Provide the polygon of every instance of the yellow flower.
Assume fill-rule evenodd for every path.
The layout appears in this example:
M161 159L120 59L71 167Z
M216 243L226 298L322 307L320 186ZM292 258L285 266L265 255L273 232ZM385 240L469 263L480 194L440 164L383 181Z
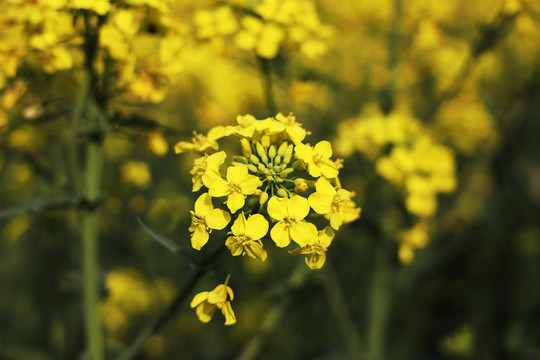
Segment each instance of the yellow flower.
M182 141L177 143L174 149L176 154L183 153L187 151L193 151L202 154L206 153L210 153L214 150L218 150L219 147L215 139L205 136L201 134L195 132L191 142Z
M303 219L308 215L310 208L308 200L300 196L296 195L291 198L279 198L274 196L269 200L267 209L268 213L277 223L271 230L271 237L278 247L287 247L292 239L301 246L305 246L313 241L316 236L317 231L316 226Z
M195 203L195 211L191 211L192 219L191 225L188 231L192 232L191 237L192 247L197 250L199 250L207 243L211 229L221 230L229 223L231 218L229 213L221 209L214 209L211 199L207 192L199 197Z
M330 225L337 231L344 221L347 220L346 222L352 221L359 217L360 208L356 209L350 198L352 193L344 189L335 189L326 178L321 178L315 183L316 192L310 195L308 200L311 207L316 213L324 215L330 221ZM345 213L346 209L348 213L346 217Z
M248 174L248 169L246 165L238 165L232 166L227 169L227 179L225 180L220 177L218 179L215 175L213 179L207 186L209 187L209 194L214 197L228 196L227 203L227 207L230 209L231 213L235 213L239 209L243 207L245 203L245 199L246 195L252 195L262 183L257 176Z
M225 325L231 325L236 323L236 318L230 303L234 298L234 294L231 288L223 284L219 284L215 289L210 292L205 291L198 294L194 297L190 304L191 308L196 308L196 312L199 320L205 323L209 322L218 307L225 318ZM229 297L230 301L227 300Z
M295 148L296 156L303 161L308 167L309 174L314 177L320 177L322 175L328 178L335 178L338 174L338 170L335 164L330 158L332 155L331 143L327 141L321 141L313 147L303 144L298 144Z
M306 130L302 128L301 124L297 122L294 115L290 114L286 117L282 114L278 113L275 118L275 119L285 126L285 131L295 145L299 144L303 141L307 134Z
M301 255L306 255L305 260L307 265L312 269L320 269L324 265L326 258L326 252L328 247L331 243L333 239L334 235L334 231L330 227L326 227L325 229L318 232L316 242L294 250L289 252L294 256ZM309 261L307 255L311 255L309 258Z
M192 180L193 184L192 191L195 192L201 189L202 185L211 183L213 178L211 174L220 178L219 169L225 160L226 156L226 153L222 151L216 153L209 156L206 153L203 157L195 159L193 167L190 173L193 175ZM208 176L204 175L208 174Z
M267 220L261 214L250 215L246 221L243 211L235 221L231 228L233 236L228 237L225 244L230 249L232 256L245 255L247 252L247 255L253 258L258 258L265 262L268 253L262 248L261 238L265 236L268 231L269 225Z

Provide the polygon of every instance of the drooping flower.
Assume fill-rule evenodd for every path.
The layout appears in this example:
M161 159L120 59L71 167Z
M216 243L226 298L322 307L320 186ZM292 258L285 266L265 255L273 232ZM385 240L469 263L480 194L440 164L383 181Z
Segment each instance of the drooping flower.
M310 195L308 200L311 207L316 213L324 215L330 221L330 225L336 230L345 222L353 221L359 217L360 209L356 207L354 203L351 199L351 193L344 189L340 189L336 190L326 178L320 177L315 184L316 192Z
M220 177L214 176L213 181L207 185L209 188L209 194L213 197L217 197L228 196L227 203L227 207L230 209L231 213L235 213L239 209L243 207L245 203L245 199L246 195L252 195L262 183L257 176L251 175L248 173L248 169L246 165L239 164L239 165L232 166L227 169L227 176L226 180Z
M247 254L249 256L253 258L258 258L265 262L267 254L263 247L260 239L265 236L268 231L269 226L268 222L263 215L257 214L251 215L246 219L243 211L235 221L231 228L233 236L228 237L225 244L230 250L232 255L235 256Z
M197 250L199 250L208 242L210 229L222 230L230 221L230 214L222 209L214 209L211 199L208 193L204 193L199 197L195 203L195 210L191 211L192 219L191 225L188 231L192 232L191 237L192 247Z
M316 241L303 247L301 247L289 252L295 256L302 255L306 255L305 260L307 265L312 269L320 269L324 265L326 258L326 252L328 247L331 243L334 236L334 232L331 227L326 227L325 229L318 232ZM308 255L312 255L308 258Z
M190 306L192 308L196 308L196 312L198 317L201 322L205 323L209 322L217 309L220 309L225 319L225 325L231 325L236 323L236 318L230 303L234 298L234 294L231 288L223 284L220 284L213 290L209 292L205 291L197 294L192 300Z
M317 231L315 226L303 219L308 215L310 208L309 203L307 199L297 195L290 198L279 198L274 196L269 200L267 209L268 213L277 223L272 229L270 233L272 238L278 247L287 247L292 239L301 246L305 246L315 239Z
M320 177L322 175L328 178L335 178L338 174L338 170L336 165L330 158L332 155L332 150L330 142L326 141L321 141L313 147L305 144L298 144L295 148L296 156L300 159L307 165L309 174L314 177Z
M181 141L176 144L174 148L176 154L183 153L189 151L196 152L200 154L209 153L219 149L218 142L217 144L216 140L202 134L195 133L194 131L194 135L191 142Z

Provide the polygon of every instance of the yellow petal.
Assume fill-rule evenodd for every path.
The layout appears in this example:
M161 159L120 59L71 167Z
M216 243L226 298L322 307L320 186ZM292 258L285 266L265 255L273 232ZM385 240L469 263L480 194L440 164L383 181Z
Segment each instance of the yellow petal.
M246 226L246 230L245 234L252 240L256 240L260 239L265 236L268 231L269 225L268 221L264 217L263 215L259 214L255 214L250 216L247 220Z
M202 302L196 309L196 313L198 317L201 322L206 323L210 321L217 307L214 305L207 302Z
M227 202L227 206L233 214L239 209L243 207L245 203L245 197L243 194L236 192L232 192L229 196Z
M307 163L313 162L313 149L308 145L303 144L299 144L295 146L295 152L298 158L302 160Z
M310 257L309 261L306 256L306 264L312 269L320 269L324 265L326 258L326 254L314 254Z
M226 301L227 297L227 290L225 286L226 285L221 284L217 286L216 287L216 288L209 293L208 298L208 302L214 304L222 303L222 302Z
M318 239L319 243L325 247L328 247L331 243L333 239L335 234L331 227L327 227L323 230L319 231L318 235Z
M332 150L330 142L326 141L322 141L318 143L317 143L314 148L314 152L320 155L324 158L329 159L332 155Z
M330 212L332 203L334 199L334 195L327 189L319 189L323 187L317 187L317 183L316 185L317 191L309 196L308 200L311 207L316 213L321 214L326 214ZM319 180L324 179L323 177ZM332 188L333 191L333 187Z
M203 193L203 194L199 196L199 197L195 203L195 214L200 217L205 217L212 209L213 211L213 205L211 199L211 198L208 193Z
M221 230L229 223L231 219L231 215L227 212L221 209L213 209L206 215L205 220L207 226L212 229Z
M258 177L252 175L248 175L239 183L238 183L241 189L243 194L248 195L254 194L258 187L262 185L262 183L259 179Z
M310 207L308 199L298 195L294 195L291 199L288 199L287 204L287 209L289 216L294 218L298 220L304 219L309 213Z
M203 302L207 300L209 292L207 291L203 291L205 292L198 293L192 300L190 304L190 307L193 308L199 305Z
M207 242L209 238L209 235L204 225L200 225L195 228L193 235L192 233L192 235L191 239L192 247L197 250L200 250Z
M320 171L325 177L330 178L334 178L338 176L339 172L336 166L332 161L328 160L321 164L320 165Z
M230 304L230 302L226 302L222 308L222 313L225 318L225 325L231 325L236 323L236 318L234 313Z
M290 234L292 239L299 245L303 247L314 241L317 235L313 233L313 229L305 220L300 222L292 225L290 229Z
M210 196L215 197L220 197L225 196L229 194L229 189L228 182L220 178L218 179L216 178L211 184L211 185L208 192ZM203 177L203 182L206 186L205 180L205 177Z
M231 251L231 255L234 256L238 256L242 254L244 250L243 246L235 239L237 238L230 236L232 237L228 237L225 243L226 247Z
M237 236L244 235L246 234L246 219L244 213L242 212L235 221L231 228L233 234Z
M289 136L293 142L294 144L298 144L302 142L306 135L306 132L300 125L296 124L295 125L287 127L286 131Z
M259 243L252 241L251 241L249 245L245 247L246 252L249 256L253 258L257 258L263 261L265 261L267 257L267 253Z
M335 211L330 214L330 223L331 227L337 230L339 229L343 222L343 209L339 209L338 211Z
M227 180L234 183L239 184L248 176L248 170L247 166L243 165L239 165L231 166L227 169Z
M279 198L274 196L269 200L268 204L267 209L269 215L274 219L278 221L280 221L288 217L287 207L287 203L288 199L284 198Z
M291 240L289 233L284 222L280 222L275 225L274 226L270 232L272 240L276 243L276 246L280 247L284 247L288 246Z

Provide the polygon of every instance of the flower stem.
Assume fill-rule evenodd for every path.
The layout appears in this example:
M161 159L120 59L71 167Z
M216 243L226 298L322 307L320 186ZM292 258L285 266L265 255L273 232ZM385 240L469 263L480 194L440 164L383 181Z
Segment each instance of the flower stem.
M267 104L269 113L269 115L275 115L277 111L277 107L275 101L272 90L272 83L271 64L269 59L258 57L263 77L263 88L266 99Z
M376 252L373 280L371 290L371 300L370 309L371 317L369 327L368 350L370 355L369 358L373 360L385 360L385 356L386 330L389 311L390 307L391 289L391 270L384 244L378 244Z

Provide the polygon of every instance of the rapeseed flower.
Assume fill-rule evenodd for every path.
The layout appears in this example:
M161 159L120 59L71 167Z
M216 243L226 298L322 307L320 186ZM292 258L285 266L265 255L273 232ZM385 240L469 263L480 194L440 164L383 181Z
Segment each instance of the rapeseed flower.
M327 249L330 245L334 237L334 232L331 227L327 227L323 230L319 231L315 240L311 243L303 247L301 247L289 252L295 256L302 255L306 255L305 260L309 268L314 269L320 269L324 265L326 258L326 253ZM308 255L312 255L308 258Z
M277 222L271 230L271 237L278 247L287 247L292 240L301 246L305 246L311 242L316 236L316 226L303 219L309 214L310 208L308 200L300 196L296 195L290 198L286 198L272 197L268 203L268 214Z
M209 238L209 234L212 229L221 230L230 222L230 214L222 209L214 209L211 198L206 192L199 197L195 203L195 207L194 211L191 211L192 219L191 225L188 231L192 232L191 237L192 247L197 250L200 250L207 242Z
M230 249L232 256L245 255L265 261L267 257L267 252L262 248L262 243L260 239L264 237L268 231L269 225L267 220L260 214L250 215L246 220L244 213L242 212L231 227L232 235L228 237L225 244Z
M206 291L197 294L192 300L190 304L191 308L195 308L200 321L206 323L210 321L215 313L216 309L220 309L225 319L225 325L231 325L236 323L236 318L230 303L234 298L233 290L230 287L223 284L220 284L210 292Z

